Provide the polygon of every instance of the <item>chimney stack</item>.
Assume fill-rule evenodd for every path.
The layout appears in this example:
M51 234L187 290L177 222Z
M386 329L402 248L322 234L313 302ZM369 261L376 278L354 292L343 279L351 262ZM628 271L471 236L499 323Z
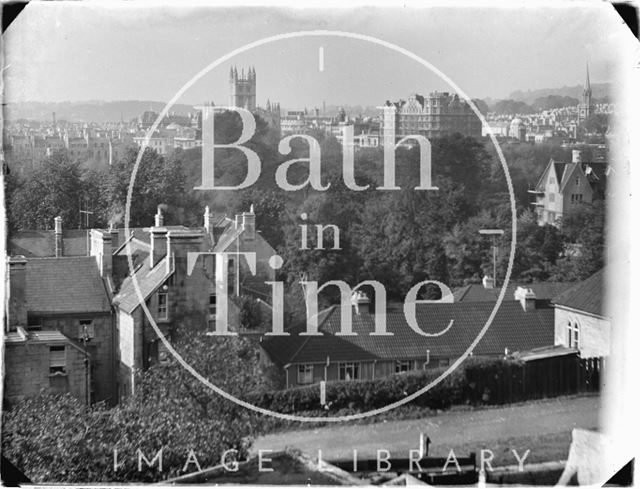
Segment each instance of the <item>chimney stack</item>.
M524 311L528 312L536 309L536 296L532 289L524 287L518 286L514 294L514 298L520 302Z
M575 163L581 163L582 161L582 151L578 149L574 149L573 151L572 149L572 162Z
M55 257L63 257L63 245L62 222L62 217L58 216L54 218L55 246Z
M247 240L254 240L256 231L255 228L255 216L253 204L252 204L248 213L244 212L242 215L242 227L244 231L244 238Z
M483 287L486 289L493 289L495 285L494 282L493 278L488 276L489 275L485 275L482 280Z
M18 326L25 327L28 325L28 320L26 296L27 276L27 260L23 255L9 258L8 268L9 276L9 290L8 319L7 323L9 331L15 331Z
M210 211L209 205L205 207L204 220L204 227L207 233L209 233L209 234L213 232L214 222L213 223L214 218L213 214Z
M363 291L357 290L352 293L351 299L351 303L355 310L356 314L360 314L364 312L371 312L371 302L367 295Z
M161 227L164 225L163 222L164 221L161 207L160 204L157 208L157 212L155 216L155 227Z
M105 231L94 229L90 230L90 256L95 256L101 276L104 278L111 276L112 272L113 250L114 252L113 239L113 235L111 231ZM116 235L116 244L117 242L117 233Z

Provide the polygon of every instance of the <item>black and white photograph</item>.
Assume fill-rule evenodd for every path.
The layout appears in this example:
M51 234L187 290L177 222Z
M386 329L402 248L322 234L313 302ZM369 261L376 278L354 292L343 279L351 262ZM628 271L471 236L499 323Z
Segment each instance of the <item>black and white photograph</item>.
M0 91L2 98L2 363L1 475L4 486L106 487L127 485L338 486L633 486L638 437L637 354L637 210L640 61L636 10L598 1L449 3L381 2L241 3L114 1L9 2L3 5Z

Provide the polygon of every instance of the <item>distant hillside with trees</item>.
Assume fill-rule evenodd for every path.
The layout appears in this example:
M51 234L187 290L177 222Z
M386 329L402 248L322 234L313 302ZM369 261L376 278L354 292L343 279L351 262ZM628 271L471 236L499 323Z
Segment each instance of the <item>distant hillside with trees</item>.
M92 122L99 123L123 121L127 122L138 116L145 111L152 110L159 112L165 107L165 102L129 100L131 101L92 101L51 103L47 102L31 102L9 103L5 106L5 118L9 121L13 122L19 119L24 119L44 121L52 119L52 113L56 112L56 120L65 120L69 122ZM172 107L171 111L177 114L186 115L191 112L195 112L195 108L191 105L177 104Z
M524 102L531 105L536 99L553 95L576 98L575 99L581 99L584 86L581 84L573 86L565 86L558 88L549 88L533 90L518 90L511 93L508 98L518 101ZM592 97L596 102L609 100L614 86L610 83L591 83Z

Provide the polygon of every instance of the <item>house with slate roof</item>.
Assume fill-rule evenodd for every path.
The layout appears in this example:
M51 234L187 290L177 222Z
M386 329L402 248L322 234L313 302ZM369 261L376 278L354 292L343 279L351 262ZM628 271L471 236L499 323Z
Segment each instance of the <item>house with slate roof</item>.
M82 257L36 258L13 257L9 261L9 302L5 338L5 396L13 398L50 390L56 392L70 392L81 400L114 402L115 377L114 372L114 326L109 295L93 256Z
M611 336L611 320L604 308L604 283L607 269L603 269L581 282L580 282L553 298L555 333L554 344L577 349L582 358L609 356L610 352Z
M92 241L105 243L102 256L110 256L113 282L115 290L113 301L115 308L118 344L118 391L121 398L134 393L136 386L136 372L143 371L154 363L165 361L169 353L153 327L149 315L165 338L172 341L178 339L180 335L195 329L210 331L223 326L233 332L244 333L239 326L240 297L250 295L267 303L270 299L270 288L264 283L275 280L275 271L267 264L275 252L255 228L255 215L252 207L249 211L237 215L235 220L224 217L218 220L206 208L203 228L187 228L183 226L164 226L162 210L158 209L153 226L132 233L124 243L116 248L110 243L107 231L92 230ZM255 264L251 267L246 254L255 254ZM129 254L133 264L132 271L129 262Z
M491 301L495 302L498 298L501 291L501 287L494 287L486 280L484 284L471 284L460 287L453 291L454 302L474 302ZM575 284L574 282L538 282L534 283L527 283L526 288L531 289L538 301L549 301ZM512 281L508 284L505 294L506 298L513 297L519 286L516 282Z
M607 163L587 163L582 161L582 152L576 149L572 153L572 163L557 162L551 159L541 176L534 190L528 191L536 197L534 204L538 218L538 223L541 227L546 224L557 225L564 214L584 203L590 203L596 200L604 198L605 194L606 179L609 169Z
M290 336L275 336L262 340L263 364L279 366L285 372L286 388L316 383L321 381L350 380L370 380L408 371L447 366L466 353L488 321L495 306L495 301L467 302L442 302L416 301L416 322L421 331L432 336L421 335L410 327L402 307L388 307L386 314L386 330L393 335L379 336L370 334L375 330L375 311L355 293L352 299L352 335L341 335L341 307L333 306L318 314L318 336L299 335L305 328L289 329ZM554 340L554 311L547 300L538 300L530 289L518 288L512 297L506 297L482 338L472 348L471 354L475 356L502 357L506 354L552 345Z

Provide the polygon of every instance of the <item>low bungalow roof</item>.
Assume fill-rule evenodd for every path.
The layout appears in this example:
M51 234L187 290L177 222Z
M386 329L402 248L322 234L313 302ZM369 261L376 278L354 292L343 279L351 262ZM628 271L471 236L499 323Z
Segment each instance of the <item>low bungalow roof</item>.
M575 282L543 282L523 284L512 282L506 287L505 300L513 300L515 291L518 286L529 288L534 292L537 300L549 300L575 285ZM459 302L470 302L491 301L495 302L498 298L501 288L500 286L493 288L486 288L481 284L472 284L456 289L453 293L454 301Z
M490 316L495 304L491 302L456 302L450 303L422 303L416 305L416 320L422 331L433 334L443 331L453 321L451 327L439 336L425 337L412 330L408 324L402 310L391 310L387 312L387 330L394 336L373 336L375 315L368 312L357 313L352 309L352 328L356 335L350 336L337 336L341 323L340 307L336 306L329 308L319 320L319 330L323 336L298 336L304 328L289 331L291 336L270 337L262 342L262 346L274 361L281 364L325 362L329 356L331 361L355 361L384 359L389 360L434 357L454 358L463 354L476 338ZM502 355L506 348L511 352L531 349L554 344L554 315L552 307L543 307L525 311L519 301L504 301L499 308L490 326L473 351L475 355Z

